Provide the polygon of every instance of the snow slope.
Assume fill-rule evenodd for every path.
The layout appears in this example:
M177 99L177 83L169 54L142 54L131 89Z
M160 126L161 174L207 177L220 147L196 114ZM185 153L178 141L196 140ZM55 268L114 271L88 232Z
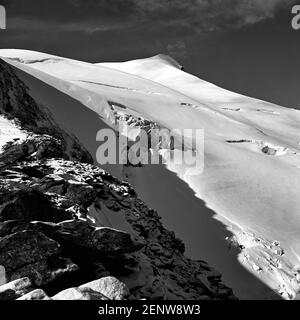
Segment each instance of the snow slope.
M184 166L173 168L170 163L166 169L174 171L179 178L188 184L195 194L195 201L202 199L208 208L216 214L216 218L226 225L233 235L228 241L229 250L238 250L239 261L263 283L275 290L285 298L294 298L299 290L300 278L298 269L300 252L299 232L300 228L300 201L298 194L300 183L300 112L230 92L183 72L173 60L163 56L121 63L92 64L25 50L0 50L0 54L4 60L78 100L101 116L106 123L112 125L113 121L109 101L126 106L126 113L137 115L170 129L205 129L205 168L201 175L191 175ZM151 191L145 189L145 183L133 169L129 174L133 182L137 184L147 197ZM229 274L230 281L239 282L234 289L241 292L242 297L251 298L245 294L248 289L242 279L233 280L234 274ZM149 166L142 173L148 178L161 168ZM216 266L224 275L224 280L228 271ZM185 201L187 212L192 204ZM166 186L172 191L174 183ZM182 223L186 214L182 212ZM199 208L199 214L205 214Z
M2 149L7 143L11 141L11 137L13 136L16 140L19 139L21 140L26 139L27 135L24 131L19 128L18 127L13 121L7 119L1 115L0 118L0 149Z

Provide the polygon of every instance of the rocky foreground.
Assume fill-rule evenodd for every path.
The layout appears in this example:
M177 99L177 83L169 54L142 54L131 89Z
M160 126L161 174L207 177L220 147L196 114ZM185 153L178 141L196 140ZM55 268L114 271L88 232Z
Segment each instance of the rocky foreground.
M0 154L0 300L60 300L189 299L207 300L214 299L236 299L231 289L222 284L221 275L203 261L194 261L184 256L184 244L171 232L164 228L158 214L137 197L136 193L128 183L121 182L100 168L92 164L92 158L75 137L66 133L57 126L46 109L38 105L30 96L26 87L7 64L0 61L0 117L10 124L5 134L15 128L23 133L21 137L14 136L1 147ZM0 128L0 135L4 132L4 128Z

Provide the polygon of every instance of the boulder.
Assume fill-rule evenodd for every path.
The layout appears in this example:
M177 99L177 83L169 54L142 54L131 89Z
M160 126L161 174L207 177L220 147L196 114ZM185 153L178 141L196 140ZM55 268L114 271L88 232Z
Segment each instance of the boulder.
M15 300L51 300L45 292L41 289L37 289L32 291L31 291L17 299Z
M92 203L95 198L97 194L96 190L94 188L87 184L82 183L69 183L68 186L65 196L66 197L72 201L79 204L84 206L88 206Z
M72 273L78 270L78 267L68 259L59 256L60 250L60 246L58 243L39 232L30 230L18 232L0 239L0 265L2 265L6 268L7 277L11 280L17 279L24 276L28 276L38 286L44 285L67 274Z
M39 261L35 263L27 265L14 271L12 275L11 274L11 279L18 278L25 275L29 276L32 280L36 286L42 286L50 283L54 281L62 279L62 278L69 279L72 274L79 271L79 267L75 264L68 258L56 257L51 257L51 258Z
M70 288L63 291L52 297L53 300L108 300L108 298L104 296L104 295L89 288Z
M91 237L91 243L92 247L94 247L99 251L104 254L115 255L133 252L137 251L143 248L143 244L133 240L130 234L122 231L117 230L110 228L104 227L102 228L97 228L94 232Z
M23 277L25 278L18 279L5 284L1 286L0 287L0 300L13 300L25 294L31 290L32 290L33 285L30 279L26 277Z
M111 300L122 300L126 299L129 295L129 290L127 286L125 284L114 277L108 276L88 283L80 286L81 289L88 288L92 289L94 291L98 292L102 294Z
M8 236L4 237L0 239L0 264L4 265L8 273L21 267L44 259L52 255L57 254L60 248L59 244L53 240L47 237L43 234L35 231L21 231Z

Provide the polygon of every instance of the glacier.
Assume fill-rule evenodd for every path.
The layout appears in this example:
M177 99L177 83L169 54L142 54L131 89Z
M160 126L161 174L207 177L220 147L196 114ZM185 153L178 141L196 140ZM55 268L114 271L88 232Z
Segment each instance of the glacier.
M223 274L224 280L242 298L274 298L245 277L245 273L231 263L236 256L240 265L263 284L286 299L295 299L300 289L300 244L299 240L300 222L300 200L298 194L300 187L300 112L257 99L231 92L200 79L183 71L181 66L172 59L163 55L120 63L89 63L32 51L11 49L0 51L0 56L4 61L77 100L92 111L108 126L113 126L110 102L124 106L127 114L152 121L167 129L205 129L204 170L202 174L193 174L184 166L173 166L171 162L165 166L149 165L142 168L125 168L116 166L114 174L129 180L147 204L159 210L168 227L172 227L187 244L187 251L191 257L203 256ZM219 222L228 232L220 233Z

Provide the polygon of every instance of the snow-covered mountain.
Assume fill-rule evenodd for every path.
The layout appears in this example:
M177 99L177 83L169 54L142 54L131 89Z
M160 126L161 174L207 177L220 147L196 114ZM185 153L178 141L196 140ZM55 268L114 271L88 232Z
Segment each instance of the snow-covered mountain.
M164 227L157 212L146 205L126 181L122 182L100 168L92 164L93 160L87 151L74 136L67 133L54 121L46 105L42 106L31 96L30 90L20 78L12 67L0 59L0 242L0 300L100 300L147 299L154 300L185 299L200 300L223 299L236 299L231 289L222 283L221 274L215 271L204 260L192 260L184 255L185 245L175 234ZM59 101L64 103L65 94Z
M242 298L269 298L269 287L287 299L296 298L300 285L299 255L300 201L298 194L300 183L300 112L225 90L184 72L181 66L172 59L162 55L150 58L122 63L107 63L93 64L26 50L0 50L0 56L7 62L77 100L100 116L105 123L112 126L116 120L111 111L111 103L124 109L126 114L148 120L168 129L205 129L205 144L204 173L194 175L186 166L152 165L124 170L123 166L117 166L113 174L122 178L126 176L147 204L159 210L168 226L175 230L186 243L189 255L195 258L204 257L221 271L227 284ZM242 267L236 263L237 258Z

